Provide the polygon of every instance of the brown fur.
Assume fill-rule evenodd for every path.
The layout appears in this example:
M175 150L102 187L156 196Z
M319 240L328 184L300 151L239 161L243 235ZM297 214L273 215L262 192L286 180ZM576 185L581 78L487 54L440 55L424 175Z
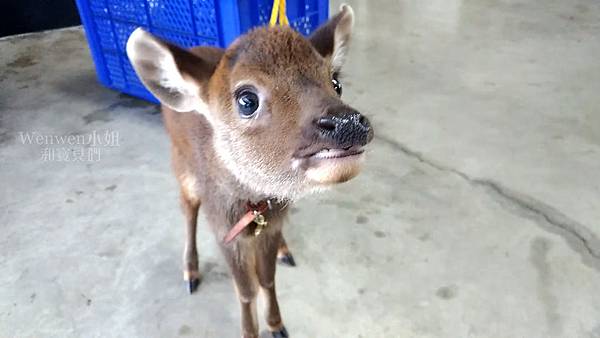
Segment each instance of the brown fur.
M196 237L197 216L200 205L231 270L242 313L242 333L244 337L257 337L256 296L260 290L266 299L266 319L270 330L282 336L283 325L275 290L275 275L277 255L290 255L281 231L289 202L308 192L350 179L359 172L359 162L354 160L339 161L332 165L301 156L320 142L313 122L333 107L337 109L351 109L341 102L331 84L333 69L331 62L340 36L348 38L352 22L352 10L346 7L309 40L287 27L258 28L241 37L227 50L208 47L194 48L188 51L160 41L142 32L134 33L127 47L133 65L144 83L163 103L162 110L165 124L172 143L172 166L181 187L181 205L187 220L184 256L184 279L190 281L199 279ZM231 227L245 214L247 201L255 203L268 198L274 201L273 208L264 213L269 225L258 237L252 236L252 225L229 245L222 241ZM256 118L242 119L236 111L234 94L240 85L253 85L262 96L260 110Z

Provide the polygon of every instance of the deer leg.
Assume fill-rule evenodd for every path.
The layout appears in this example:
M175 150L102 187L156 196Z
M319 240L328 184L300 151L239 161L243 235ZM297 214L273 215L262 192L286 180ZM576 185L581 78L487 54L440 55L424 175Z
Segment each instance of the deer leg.
M266 310L265 317L270 330L274 338L285 338L289 336L282 322L279 307L277 300L275 286L275 274L278 251L283 240L281 233L277 233L274 238L262 238L263 243L257 244L257 250L256 265L259 285L265 300Z
M258 331L257 306L256 299L258 286L255 263L255 256L253 250L247 250L250 248L243 248L241 245L236 248L226 247L222 247L227 262L230 268L234 281L235 288L241 308L241 316L242 338L259 338Z
M294 258L289 250L289 249L283 236L281 236L281 238L279 246L277 253L277 258L279 262L283 264L288 266L295 267L296 265Z
M186 232L185 245L183 255L183 277L190 295L197 289L200 282L200 274L198 264L198 258L196 238L197 222L198 211L200 206L200 200L188 197L185 192L182 192L181 197L181 203L186 219Z

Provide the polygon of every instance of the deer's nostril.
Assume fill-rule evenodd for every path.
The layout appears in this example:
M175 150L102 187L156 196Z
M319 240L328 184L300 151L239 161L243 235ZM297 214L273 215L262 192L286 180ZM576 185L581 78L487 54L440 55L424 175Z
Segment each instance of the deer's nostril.
M364 129L369 130L370 128L370 124L369 120L364 116L365 115L359 114L358 122Z
M320 117L316 122L317 127L322 130L325 131L334 131L336 128L336 122L330 117Z

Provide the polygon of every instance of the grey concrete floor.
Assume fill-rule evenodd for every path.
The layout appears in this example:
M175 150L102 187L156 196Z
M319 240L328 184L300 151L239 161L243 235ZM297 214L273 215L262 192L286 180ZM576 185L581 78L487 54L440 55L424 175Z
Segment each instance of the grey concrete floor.
M600 36L600 3L592 0L402 1L352 1L357 15L356 32L345 77L345 98L370 116L377 129L363 176L346 185L298 203L284 232L300 266L279 269L277 280L284 321L293 337L600 337ZM81 29L69 29L0 40L0 337L238 337L238 306L226 268L202 219L199 233L201 265L206 278L195 296L187 295L179 277L184 222L178 206L176 182L170 173L168 141L155 107L98 86ZM88 135L93 132L118 134L118 145L96 147L89 162L44 161L44 149L61 146L29 144L21 135Z

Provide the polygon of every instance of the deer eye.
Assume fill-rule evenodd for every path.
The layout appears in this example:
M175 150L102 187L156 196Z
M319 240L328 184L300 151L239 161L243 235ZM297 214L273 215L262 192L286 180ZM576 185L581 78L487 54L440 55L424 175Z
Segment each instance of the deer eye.
M259 100L258 96L254 93L248 90L244 90L238 94L236 99L240 116L244 118L249 118L253 116L257 110L259 106Z
M342 85L340 81L338 80L337 75L338 74L334 74L331 81L334 89L338 95L339 96L343 95L342 94Z

